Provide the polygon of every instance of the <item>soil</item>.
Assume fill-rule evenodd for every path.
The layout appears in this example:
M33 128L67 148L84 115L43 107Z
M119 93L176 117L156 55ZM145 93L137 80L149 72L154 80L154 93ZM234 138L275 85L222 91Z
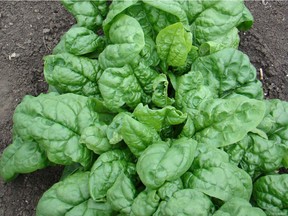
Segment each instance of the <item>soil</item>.
M12 124L12 116L15 108L26 94L37 95L47 90L47 86L43 77L43 56L48 55L52 49L58 42L62 34L67 31L74 22L73 17L65 11L59 2L31 1L20 2L16 1L0 1L0 80L0 153L11 142ZM266 5L261 1L248 1L247 5L254 16L255 22L253 29L248 32L241 33L241 44L240 49L249 55L251 61L255 66L263 83L264 91L267 98L278 98L288 101L288 14L288 2L282 1L267 1ZM41 195L52 185L60 179L61 168L57 167L53 167L30 174L21 175L13 181L9 183L5 183L0 180L0 215L7 216L30 216L35 215L35 207ZM262 75L259 74L261 69Z

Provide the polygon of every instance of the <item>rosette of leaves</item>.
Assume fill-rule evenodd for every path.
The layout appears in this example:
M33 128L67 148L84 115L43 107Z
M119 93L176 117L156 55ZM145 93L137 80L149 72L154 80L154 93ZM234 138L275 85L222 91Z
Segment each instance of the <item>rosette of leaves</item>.
M13 119L13 143L4 150L0 160L0 175L7 182L19 174L32 172L50 165L60 164L66 166L61 180L44 193L37 206L36 215L132 215L138 216L163 215L263 215L287 214L286 174L275 174L282 167L287 167L287 133L287 102L276 100L264 100L261 82L257 80L255 67L250 63L248 56L237 50L239 42L238 31L251 28L253 18L242 0L188 1L179 0L165 1L138 0L86 1L62 0L63 5L75 16L77 23L63 36L51 55L44 58L44 75L53 93L43 94L36 97L28 96L17 106Z

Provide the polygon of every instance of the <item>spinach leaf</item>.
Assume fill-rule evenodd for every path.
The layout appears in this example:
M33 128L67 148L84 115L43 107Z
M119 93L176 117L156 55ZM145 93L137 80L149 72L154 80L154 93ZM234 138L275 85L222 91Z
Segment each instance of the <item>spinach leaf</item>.
M252 207L252 206L247 200L240 198L232 198L221 206L213 215L214 216L246 216L250 215L261 216L266 216L266 215L263 210L259 209L261 208Z
M139 157L146 148L150 145L160 140L160 136L158 134L154 129L147 126L141 123L129 116L127 116L123 118L122 122L122 126L120 130L120 133L128 147L135 156Z
M158 142L147 147L138 160L136 167L137 172L141 180L145 186L152 189L156 189L163 185L167 181L171 181L175 180L185 173L188 170L192 163L197 145L197 144L193 139L182 138L171 142L172 143L170 148L169 144L164 142Z
M13 139L13 143L6 148L3 153L0 159L0 175L5 181L9 181L14 179L20 173L29 173L46 167L49 163L44 151L39 147L39 144L34 141L28 140L24 142L21 138L17 137Z
M83 57L77 57L71 54L67 53L63 53L44 57L44 74L45 78L49 85L54 86L59 93L72 93L87 96L92 96L99 97L100 93L97 82L102 73L98 61Z
M64 215L70 211L73 211L74 207L78 208L78 206L88 201L90 197L88 185L89 176L89 172L80 172L72 175L66 178L66 179L55 184L47 191L43 195L39 201L37 206L36 213L37 216L60 216Z
M210 214L214 211L214 207L213 204L209 198L204 194L197 190L191 189L185 189L175 192L173 195L168 201L162 201L162 207L160 206L157 211L154 215L165 215L169 216L178 215L212 215Z
M122 15L117 16L113 22L109 31L109 38L112 44L109 44L99 56L99 62L102 69L114 67L122 67L127 64L131 63L139 54L145 45L145 40L143 31L140 25L136 19L127 15L122 14Z
M116 150L112 150L104 153L99 156L92 167L89 180L89 188L91 196L93 200L102 202L106 200L107 191L111 188L117 179L119 175L123 172L125 172L132 175L134 171L134 166L131 162L131 155L126 151L121 150L117 148Z
M188 54L190 51L192 47L192 35L191 33L186 31L182 23L179 22L169 26L159 32L156 39L157 52L161 60L165 61L168 65L175 66L182 66L185 64Z
M100 28L104 18L105 18L108 11L108 5L106 0L90 1L67 0L61 0L61 2L70 13L74 15L77 21L77 25L85 27L90 29L93 30L96 28Z
M182 177L183 183L185 188L189 188L196 189L212 197L225 201L227 201L234 197L239 197L244 199L249 200L252 192L252 180L248 174L243 170L234 165L229 163L229 158L224 151L218 150L212 148L208 148L199 154L195 159L189 172L186 172Z
M49 94L42 94L37 97L26 96L22 102L16 109L13 117L14 121L14 133L18 135L24 142L34 140L45 153L50 161L57 164L68 165L78 161L83 167L87 166L91 163L92 157L92 152L79 142L80 137L85 128L89 127L99 120L99 117L97 113L93 111L92 104L89 98L83 96L71 94L56 95L56 94L51 93Z
M288 190L288 174L284 174L282 175L270 175L264 176L260 178L256 181L254 185L253 196L258 206L263 209L268 216L283 215L287 215L288 213L288 200L287 196Z

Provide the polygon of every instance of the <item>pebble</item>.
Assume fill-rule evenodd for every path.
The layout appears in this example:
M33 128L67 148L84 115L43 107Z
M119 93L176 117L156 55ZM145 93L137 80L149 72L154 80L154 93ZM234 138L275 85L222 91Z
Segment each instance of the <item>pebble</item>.
M45 34L50 32L50 29L46 28L44 28L43 31L44 35Z
M18 54L14 52L15 53L13 53L9 55L8 56L9 60L12 60L12 58L16 58L20 56L20 54Z

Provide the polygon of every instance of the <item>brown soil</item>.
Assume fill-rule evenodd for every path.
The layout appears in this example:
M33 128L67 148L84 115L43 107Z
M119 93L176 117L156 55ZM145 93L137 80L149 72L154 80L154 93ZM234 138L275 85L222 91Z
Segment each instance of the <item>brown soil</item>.
M74 23L74 19L63 8L58 2L48 2L42 1L28 2L9 2L0 0L0 78L0 153L11 141L12 115L16 106L26 94L37 95L42 92L46 92L47 86L43 79L43 74L42 72L43 66L42 56L49 54L51 50L58 42L61 35ZM265 94L269 98L278 98L288 101L288 26L288 3L284 1L275 2L270 1L265 6L261 1L249 2L247 4L254 16L255 20L254 28L251 31L241 34L242 39L240 49L247 53L259 72L261 67L263 74L263 81ZM20 176L12 182L4 184L0 179L0 215L7 216L28 216L35 215L35 207L40 196L46 190L59 179L61 168L52 167L30 174Z

